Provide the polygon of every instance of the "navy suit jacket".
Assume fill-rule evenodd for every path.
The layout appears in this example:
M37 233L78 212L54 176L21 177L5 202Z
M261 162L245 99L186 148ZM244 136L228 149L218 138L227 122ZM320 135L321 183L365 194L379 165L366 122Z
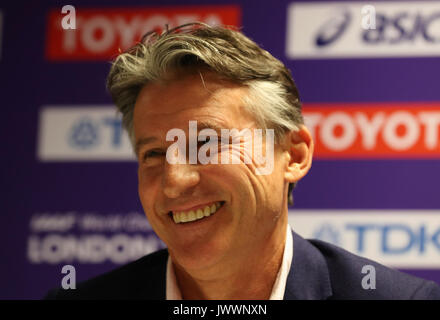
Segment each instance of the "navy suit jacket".
M433 299L440 300L440 288L436 283L411 276L389 268L367 259L357 256L331 244L317 240L305 240L293 231L293 258L287 280L284 297L285 300L367 299L381 300L386 299ZM168 255L168 251L164 249L148 255L115 270L77 285L77 289L54 289L47 294L46 299L141 299L162 300L166 298L166 267ZM363 289L361 279L367 275L362 273L362 268L366 265L371 265L375 267L376 289Z

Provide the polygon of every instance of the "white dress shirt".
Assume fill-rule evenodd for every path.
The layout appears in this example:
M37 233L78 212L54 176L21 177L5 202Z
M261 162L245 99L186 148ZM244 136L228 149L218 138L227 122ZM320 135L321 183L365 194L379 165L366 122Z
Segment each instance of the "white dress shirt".
M286 242L284 248L283 259L274 284L269 300L283 300L286 284L287 278L290 270L293 254L293 240L291 231L291 227L287 223L286 234ZM177 284L176 278L172 262L170 256L168 256L166 275L166 300L182 300L181 292Z

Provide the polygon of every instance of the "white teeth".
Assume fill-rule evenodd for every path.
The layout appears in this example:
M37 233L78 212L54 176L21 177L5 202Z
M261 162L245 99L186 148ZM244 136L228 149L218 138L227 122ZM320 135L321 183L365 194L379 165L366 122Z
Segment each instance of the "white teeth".
M221 202L218 202L214 203L210 206L205 206L203 209L201 208L197 210L196 211L192 210L188 212L173 212L173 219L176 224L179 223L191 222L197 220L207 217L211 215L216 212L219 207L221 206Z
M191 210L188 214L188 220L186 221L192 221L196 220L196 216L195 212Z
M211 210L209 206L206 206L204 209L204 216L208 217L209 215L210 217L211 211Z

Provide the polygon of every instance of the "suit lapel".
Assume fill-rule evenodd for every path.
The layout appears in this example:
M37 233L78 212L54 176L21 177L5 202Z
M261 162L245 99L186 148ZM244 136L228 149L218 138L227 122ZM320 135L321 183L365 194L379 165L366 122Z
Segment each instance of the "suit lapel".
M154 261L149 261L149 263L141 265L139 275L137 278L136 285L132 290L132 295L134 299L161 300L166 300L166 264L168 256L168 252L167 249L163 249L155 253L155 257Z
M291 266L286 283L286 287L284 296L284 300L324 300L332 295L332 289L327 265L323 256L319 250L306 240L294 232L292 230L293 240L293 256Z

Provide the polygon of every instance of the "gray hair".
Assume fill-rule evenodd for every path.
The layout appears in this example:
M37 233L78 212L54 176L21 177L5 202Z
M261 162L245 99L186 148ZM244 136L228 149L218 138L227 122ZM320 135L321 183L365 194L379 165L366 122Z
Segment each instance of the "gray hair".
M161 33L151 32L144 35L141 41L124 53L120 54L113 63L107 81L107 86L112 98L118 109L122 114L123 126L127 131L134 146L133 112L136 100L140 91L146 84L165 79L172 73L200 67L206 68L222 78L249 87L249 93L243 98L244 106L253 113L258 124L265 128L274 128L275 142L280 142L287 131L298 130L298 125L304 123L301 111L301 104L299 100L299 94L290 72L280 61L243 34L230 28L218 27L212 27L202 23L192 23L183 25ZM295 184L289 184L289 204L293 204L292 190Z

